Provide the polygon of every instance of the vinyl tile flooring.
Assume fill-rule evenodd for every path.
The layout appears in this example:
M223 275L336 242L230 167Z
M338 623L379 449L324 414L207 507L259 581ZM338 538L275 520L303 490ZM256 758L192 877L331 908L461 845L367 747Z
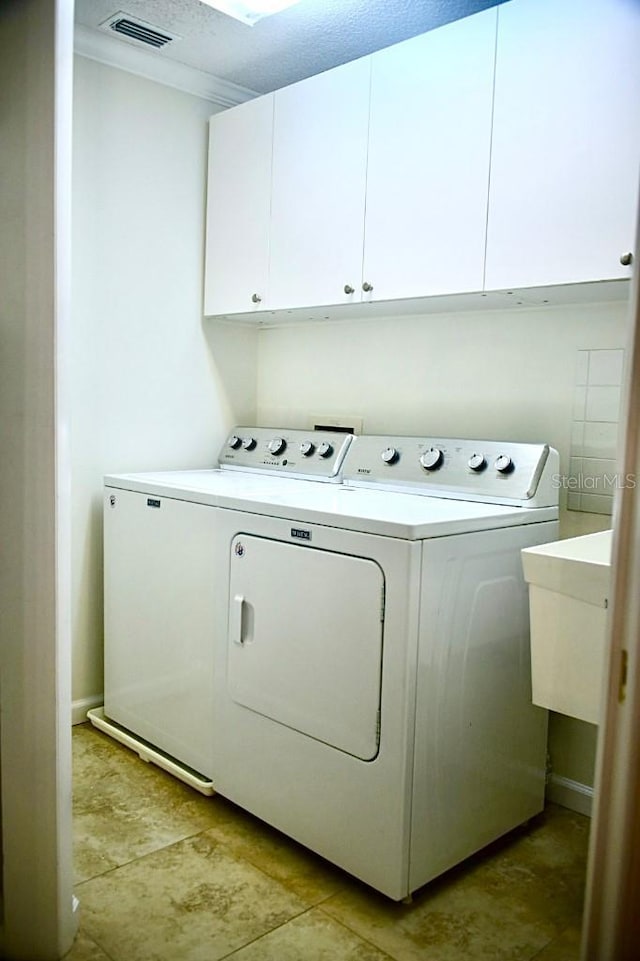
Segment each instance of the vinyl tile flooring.
M67 961L422 961L578 961L589 819L552 804L526 828L517 830L417 892L411 904L393 903L219 796L207 799L85 723L74 728L74 814L76 893L80 901L80 929Z

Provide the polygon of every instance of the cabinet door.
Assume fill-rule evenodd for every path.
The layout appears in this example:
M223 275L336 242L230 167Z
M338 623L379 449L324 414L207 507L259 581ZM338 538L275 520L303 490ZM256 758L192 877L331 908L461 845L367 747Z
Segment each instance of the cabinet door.
M370 65L370 58L363 58L276 92L275 98L270 256L269 305L273 309L349 302L360 299L366 168ZM353 288L354 294L344 294L345 286Z
M267 299L272 133L273 129L273 95L270 94L216 115L210 121L206 251L205 292L204 313L210 315L244 312L263 308Z
M372 83L365 237L364 280L373 285L373 298L384 300L482 289L486 226L496 22L496 10L489 10L381 51L372 56Z
M620 265L620 255L633 248L640 147L640 4L626 0L514 0L499 7L495 103L488 227L486 289L495 289L590 281L628 276L629 269Z

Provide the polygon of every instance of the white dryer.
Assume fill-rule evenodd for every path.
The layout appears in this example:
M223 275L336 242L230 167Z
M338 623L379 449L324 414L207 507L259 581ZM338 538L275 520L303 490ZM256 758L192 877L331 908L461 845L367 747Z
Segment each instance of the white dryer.
M107 495L138 494L147 499L200 506L209 549L196 593L207 606L210 646L204 668L213 694L202 715L210 745L207 771L216 790L395 900L402 897L543 809L547 715L531 703L527 593L521 570L520 550L557 537L557 453L546 446L430 438L359 437L346 450L343 484L321 484L283 476L300 473L299 459L286 457L293 443L278 451L277 438L260 436L254 450L257 469L266 456L282 470L277 484L244 481L237 489L208 484L197 474L110 478ZM174 674L188 670L176 656ZM244 449L243 470L252 452Z

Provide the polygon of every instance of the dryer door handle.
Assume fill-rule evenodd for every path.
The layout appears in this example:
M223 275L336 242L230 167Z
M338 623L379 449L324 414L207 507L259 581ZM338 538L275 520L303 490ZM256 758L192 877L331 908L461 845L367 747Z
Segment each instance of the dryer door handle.
M233 597L230 613L230 638L233 643L240 645L244 644L243 631L243 620L245 600L243 595L237 594Z

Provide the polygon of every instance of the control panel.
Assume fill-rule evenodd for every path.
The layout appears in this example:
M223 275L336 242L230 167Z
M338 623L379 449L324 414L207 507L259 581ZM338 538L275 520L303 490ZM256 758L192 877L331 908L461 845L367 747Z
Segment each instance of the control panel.
M344 483L353 486L368 486L473 501L521 506L555 506L558 501L558 453L547 445L426 437L361 436L347 455L343 469Z
M238 426L234 428L223 445L218 458L219 467L224 468L259 471L297 477L336 482L341 480L341 468L346 454L354 439L353 435L342 432Z

